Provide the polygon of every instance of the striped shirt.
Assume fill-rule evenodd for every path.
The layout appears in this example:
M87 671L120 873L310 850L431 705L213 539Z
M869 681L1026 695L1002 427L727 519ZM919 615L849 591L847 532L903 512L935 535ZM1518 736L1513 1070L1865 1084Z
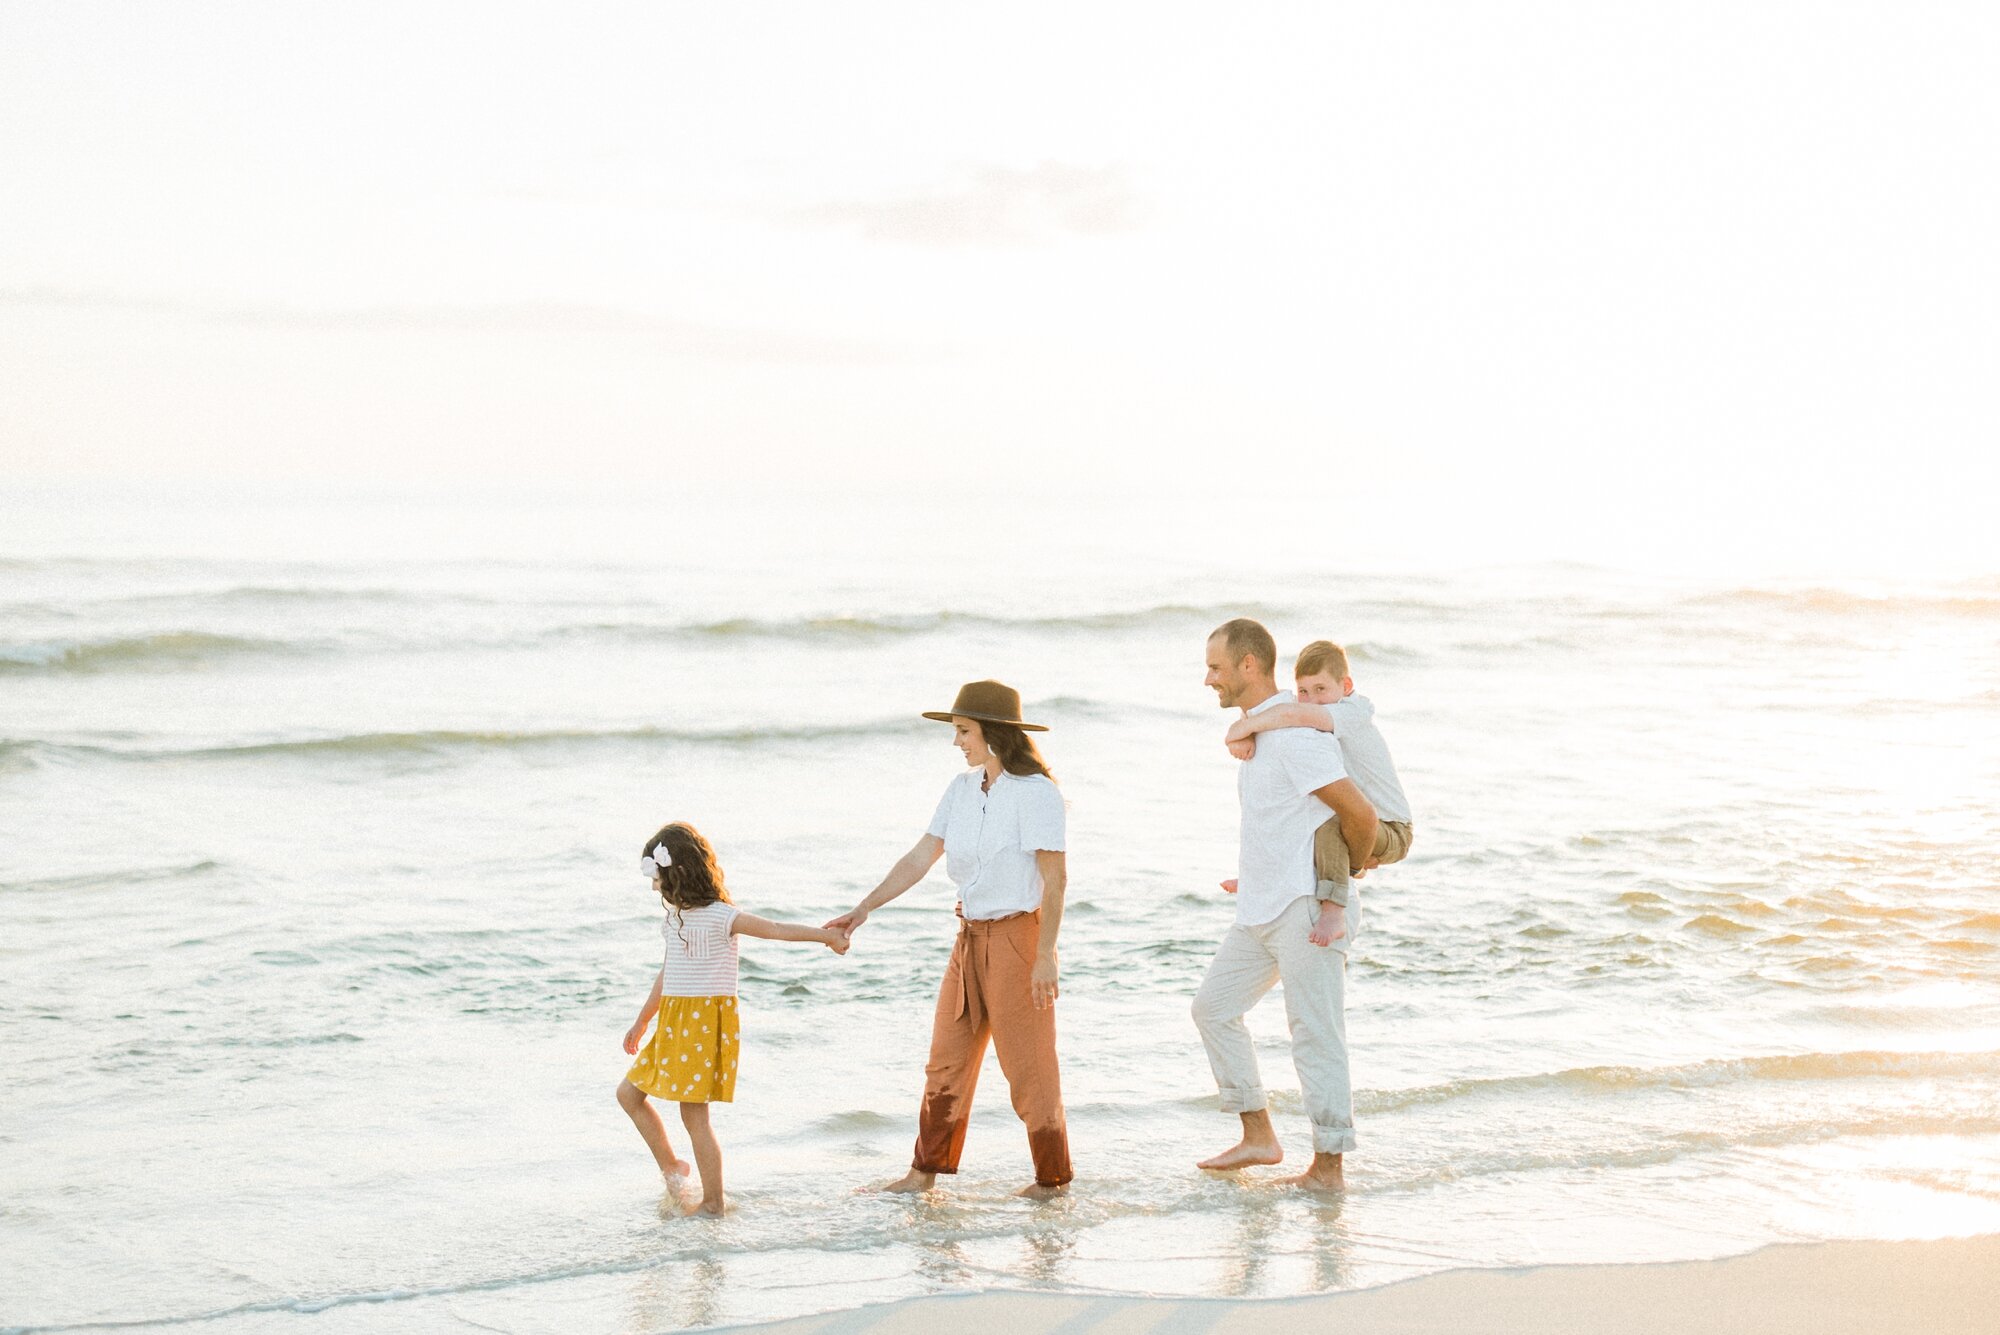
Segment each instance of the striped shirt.
M663 923L664 955L661 989L662 996L699 997L738 995L738 941L730 929L739 912L733 904L720 901L685 911L669 907Z

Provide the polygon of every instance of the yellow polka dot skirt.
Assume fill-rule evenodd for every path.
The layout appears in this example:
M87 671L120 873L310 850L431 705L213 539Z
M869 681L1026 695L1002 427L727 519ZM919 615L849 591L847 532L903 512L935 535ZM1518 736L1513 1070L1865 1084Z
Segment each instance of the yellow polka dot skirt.
M739 1054L738 998L731 996L691 997L663 996L654 1031L625 1078L649 1095L676 1102L732 1102Z

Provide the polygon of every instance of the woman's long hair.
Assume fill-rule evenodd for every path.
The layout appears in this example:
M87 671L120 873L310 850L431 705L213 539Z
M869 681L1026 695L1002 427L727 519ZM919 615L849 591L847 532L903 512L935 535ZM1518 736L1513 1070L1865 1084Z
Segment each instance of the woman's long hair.
M1014 724L981 720L979 724L987 748L999 758L1005 772L1019 776L1040 775L1054 781L1054 776L1030 735Z
M679 925L683 912L718 902L730 902L723 875L710 845L700 833L687 823L675 822L663 827L646 842L641 855L655 855L657 849L664 849L671 861L659 874L655 884L663 902L674 916L677 930L685 943L687 938Z

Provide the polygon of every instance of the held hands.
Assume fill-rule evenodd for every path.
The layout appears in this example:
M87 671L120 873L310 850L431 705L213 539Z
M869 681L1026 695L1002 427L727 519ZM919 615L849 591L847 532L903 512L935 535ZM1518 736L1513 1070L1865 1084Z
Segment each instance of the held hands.
M850 938L854 932L867 920L869 914L860 908L856 908L823 924L823 930L833 931ZM840 953L845 953L843 947Z
M837 955L843 955L847 953L851 943L851 936L846 932L838 929L826 928L828 935L824 944Z
M1045 1009L1056 1001L1059 993L1058 978L1059 971L1057 959L1052 955L1038 955L1031 974L1031 998L1036 1009Z
M1248 718L1238 720L1230 726L1225 736L1225 745L1232 756L1239 760L1247 761L1254 756L1256 747L1255 734L1248 726Z

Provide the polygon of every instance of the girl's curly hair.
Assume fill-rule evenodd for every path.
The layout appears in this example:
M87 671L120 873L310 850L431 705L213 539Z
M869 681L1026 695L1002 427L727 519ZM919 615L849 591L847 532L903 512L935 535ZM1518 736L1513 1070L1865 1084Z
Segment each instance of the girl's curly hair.
M656 849L664 848L672 861L659 873L655 883L662 900L676 920L676 930L687 940L679 925L681 913L717 902L731 902L722 873L710 844L697 830L683 822L673 822L663 827L646 842L641 855L653 855Z

